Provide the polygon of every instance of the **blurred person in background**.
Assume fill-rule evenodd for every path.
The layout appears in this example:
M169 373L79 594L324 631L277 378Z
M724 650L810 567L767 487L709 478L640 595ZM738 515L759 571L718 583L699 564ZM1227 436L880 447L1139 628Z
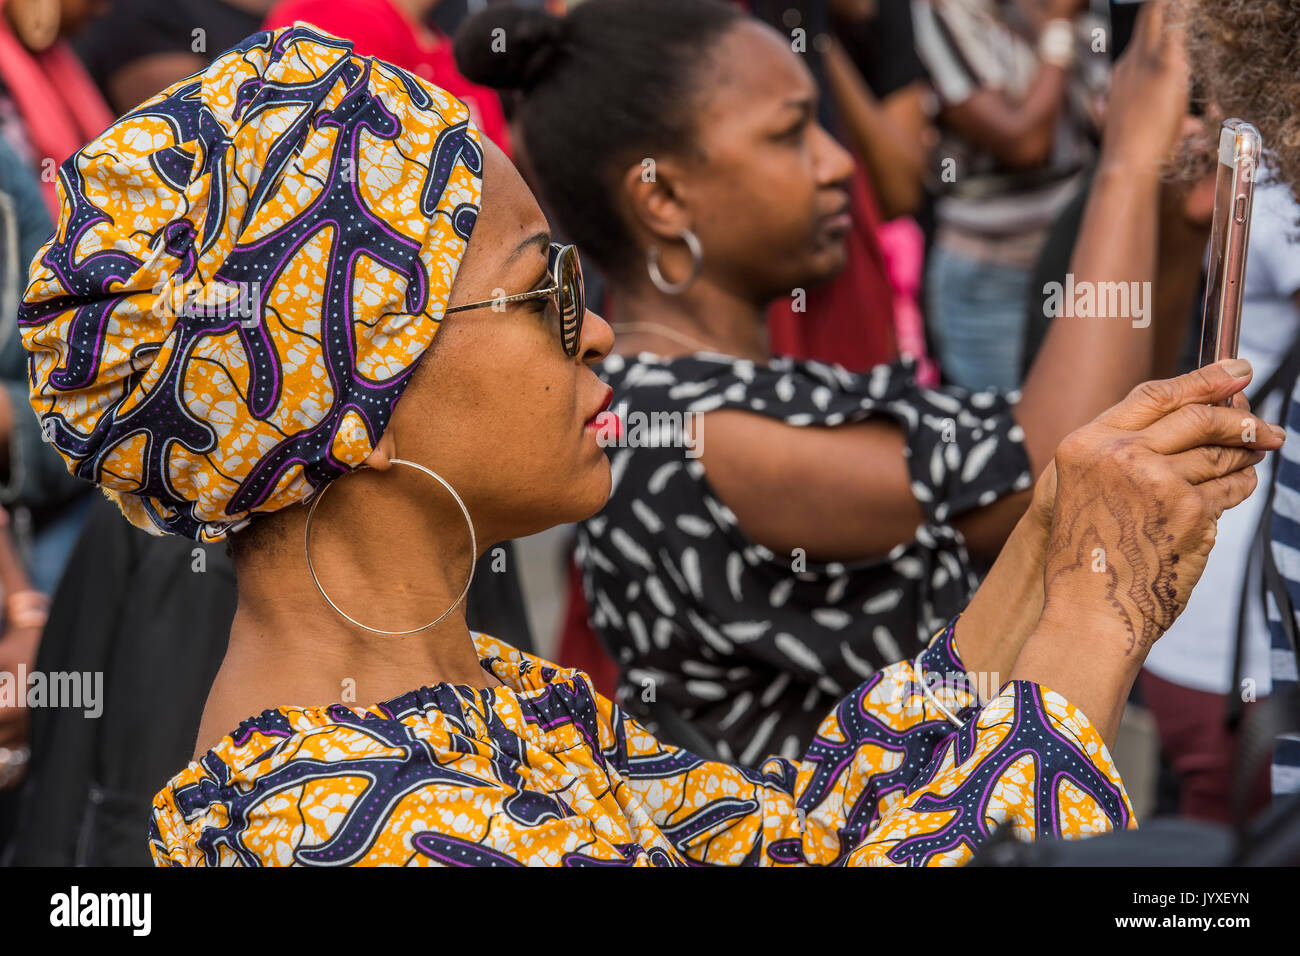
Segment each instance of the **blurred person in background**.
M112 503L96 491L85 526L53 598L38 643L22 639L28 673L102 675L94 718L77 707L39 707L20 714L0 707L0 723L22 731L29 754L19 786L6 795L14 830L7 849L0 841L0 865L143 866L151 862L143 836L152 796L191 752L205 698L226 648L236 600L234 570L224 546L153 535L131 526Z
M48 614L49 600L46 594L34 588L23 566L11 536L8 512L0 508L0 598L3 602L0 617L0 866L4 863L6 847L16 832L19 815L18 786L25 778L30 764L30 737L31 713L27 706L27 689L25 675L31 672Z
M764 334L763 314L771 299L825 280L842 266L850 158L815 121L816 92L808 71L785 38L731 8L702 0L589 0L562 19L508 7L490 8L466 23L457 39L458 59L470 79L522 91L521 126L532 167L558 220L606 273L621 339L599 373L615 387L614 406L635 415L700 415L698 457L690 435L624 442L612 450L614 488L605 510L581 524L579 553L594 625L620 665L620 698L632 712L692 746L745 762L773 749L797 753L838 691L917 649L966 599L974 585L970 556L995 556L1029 503L1028 489L1062 435L1131 387L1151 364L1153 335L1170 315L1143 324L1126 319L1058 321L1031 372L1020 404L1006 394L923 390L903 367L882 366L860 376L832 366L773 357ZM1186 77L1180 48L1150 32L1127 61L1127 80L1113 94L1103 184L1094 192L1073 268L1081 281L1148 281L1156 269L1160 170L1186 106ZM513 44L504 55L491 52L491 31L501 25Z
M927 342L921 306L926 235L916 218L928 219L924 182L937 133L930 122L927 108L929 93L924 68L916 54L909 0L838 0L829 7L833 29L823 45L826 81L822 88L838 104L843 138L868 172L880 204L882 221L874 228L893 295L892 318L898 354L914 359L919 384L933 386L940 384L939 370ZM868 218L860 200L855 199L854 222ZM784 354L794 354L773 337L773 349Z
M15 314L32 259L53 228L36 177L5 140L0 139L0 503L12 512L11 530L27 571L39 591L52 594L82 526L93 492L93 485L69 474L63 461L48 443L26 400L27 354L22 345Z
M838 0L831 4L782 0L738 0L737 4L791 38L791 46L803 52L819 89L817 117L856 157L848 188L852 223L844 238L845 263L835 276L812 287L794 289L770 302L767 313L768 342L774 354L830 362L860 372L905 356L916 363L915 376L924 385L938 384L937 367L928 354L919 304L923 254L922 231L910 217L923 198L922 187L933 132L926 119L924 70L914 51L909 0ZM581 665L595 676L599 686L613 692L617 670L590 627L579 567L568 565L569 584L559 643L562 659ZM600 271L589 261L587 276L594 300L618 326ZM544 196L527 161L522 134L516 129L513 143L525 177Z
M891 362L904 353L918 363L918 378L938 384L926 348L917 300L923 251L920 231L909 221L899 221L917 210L928 154L928 127L922 104L924 71L913 49L910 14L906 1L888 0L884 8L857 0L838 0L831 4L777 0L753 0L744 6L790 40L790 46L804 58L818 87L817 120L854 154L854 165L847 185L851 225L844 237L845 262L835 276L814 286L793 288L769 304L768 338L776 354L837 363L857 372Z
M75 33L93 14L99 5L92 0L4 0L0 29L0 132L40 181L43 198L51 215L58 215L55 170L59 164L112 121L111 112L65 38Z
M1015 388L1020 384L1029 282L1050 225L1079 189L1081 172L1096 158L1096 114L1106 85L1109 57L1094 48L1093 35L1105 22L1087 14L1088 0L913 0L917 49L938 99L938 121L942 139L935 153L936 231L927 262L926 288L927 318L941 366L948 380L967 388Z
M930 154L938 139L927 109L929 90L924 67L916 53L909 0L833 0L829 5L830 30L822 43L813 42L823 55L826 84L837 106L844 139L864 162L878 199L882 219L887 221L903 216L915 216L921 211Z
M117 116L125 112L176 81L201 70L218 55L257 30L274 0L106 0L99 15L82 30L73 41L79 55Z
M42 637L45 608L63 572L94 496L94 485L73 475L45 439L27 398L27 355L18 332L17 309L32 257L54 228L47 206L54 183L43 183L44 157L66 157L95 132L81 125L110 120L106 111L96 118L94 90L56 37L61 28L59 4L8 3L0 30L0 211L0 595L5 607L0 644L0 674L12 676L33 670ZM25 775L30 754L29 723L25 706L0 706L0 858L17 821L17 785ZM66 4L64 9L75 21L80 5ZM66 91L57 81L67 75Z

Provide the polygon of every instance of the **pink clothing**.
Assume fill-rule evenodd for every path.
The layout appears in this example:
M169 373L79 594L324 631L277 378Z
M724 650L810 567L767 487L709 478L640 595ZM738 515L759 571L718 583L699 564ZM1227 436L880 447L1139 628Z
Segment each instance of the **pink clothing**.
M0 22L0 77L17 111L36 171L40 175L43 197L53 217L57 219L60 211L55 178L48 173L105 129L113 120L113 115L86 71L68 45L60 41L46 51L34 54L26 49L5 23Z
M912 357L917 362L915 376L918 383L927 387L937 387L940 383L939 369L927 351L923 318L918 303L921 291L924 260L924 238L920 227L909 217L882 223L877 229L877 240L884 258L886 275L894 292L894 316L895 334L900 354Z

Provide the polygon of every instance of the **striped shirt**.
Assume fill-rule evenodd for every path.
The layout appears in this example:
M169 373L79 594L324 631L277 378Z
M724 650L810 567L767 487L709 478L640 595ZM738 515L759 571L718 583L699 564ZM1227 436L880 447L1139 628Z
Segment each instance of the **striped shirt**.
M1293 611L1300 608L1300 382L1290 396L1286 425L1288 440L1281 451L1271 527L1272 551L1279 571L1284 579ZM1270 644L1270 666L1273 694L1294 691L1298 679L1296 654L1283 627L1277 602L1270 593L1266 598ZM1287 734L1279 737L1275 745L1272 772L1272 788L1275 796L1300 792L1300 734ZM1297 623L1300 627L1300 614L1296 614Z
M1044 166L1027 172L1005 169L992 153L975 147L950 130L942 130L941 148L936 152L936 217L942 226L979 236L1007 236L1045 229L1078 188L1078 173L1096 155L1086 103L1105 89L1110 64L1106 56L1092 53L1089 37L1099 22L1085 15L1077 19L1079 59L1071 73L1067 103L1058 116L1051 157ZM1000 91L1013 101L1025 97L1041 69L1031 29L1015 20L1015 11L993 0L912 0L915 45L940 106L957 106L981 90Z

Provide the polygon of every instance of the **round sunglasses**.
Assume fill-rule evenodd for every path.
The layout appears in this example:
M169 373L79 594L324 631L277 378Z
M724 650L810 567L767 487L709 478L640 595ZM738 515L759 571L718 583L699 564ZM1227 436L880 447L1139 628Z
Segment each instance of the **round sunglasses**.
M552 282L546 288L504 297L500 297L446 309L446 314L486 307L499 308L509 303L545 297L550 297L560 319L561 344L566 356L577 357L585 309L585 296L582 273L576 246L551 243L548 255L548 271Z

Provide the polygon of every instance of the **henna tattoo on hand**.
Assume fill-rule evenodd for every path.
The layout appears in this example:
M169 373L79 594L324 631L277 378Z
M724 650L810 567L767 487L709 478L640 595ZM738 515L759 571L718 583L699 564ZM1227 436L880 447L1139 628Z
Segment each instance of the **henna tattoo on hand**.
M1101 583L1101 599L1117 616L1129 633L1126 654L1145 651L1172 625L1186 597L1178 594L1176 536L1168 529L1168 519L1155 508L1141 507L1151 495L1126 471L1118 488L1113 481L1078 482L1098 487L1091 497L1064 503L1058 501L1054 518L1054 536L1048 558L1047 588L1056 583L1070 593L1080 594L1087 600L1087 591ZM1106 560L1102 571L1092 567L1095 549L1100 547L1105 555L1116 555L1120 560Z

